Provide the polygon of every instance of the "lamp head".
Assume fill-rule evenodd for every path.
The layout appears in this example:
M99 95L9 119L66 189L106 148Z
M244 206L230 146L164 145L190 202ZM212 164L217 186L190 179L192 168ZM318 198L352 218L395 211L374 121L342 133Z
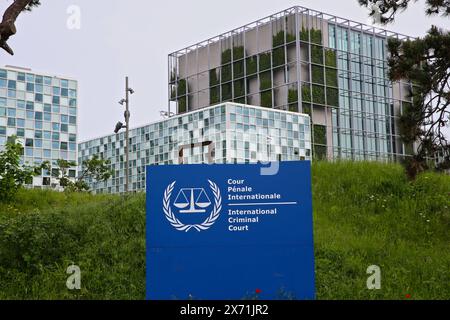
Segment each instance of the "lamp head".
M114 133L116 134L124 127L123 123L119 121L116 125L115 128Z

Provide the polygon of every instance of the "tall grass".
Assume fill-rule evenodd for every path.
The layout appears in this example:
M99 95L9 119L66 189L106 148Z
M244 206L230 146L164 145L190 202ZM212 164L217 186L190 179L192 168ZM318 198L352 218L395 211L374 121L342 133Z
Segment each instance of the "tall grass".
M422 174L413 184L407 181L400 165L372 163L318 163L313 164L314 230L315 237L317 298L322 299L403 299L407 294L416 299L450 299L450 294L450 194L450 177L431 173ZM145 295L145 195L139 194L125 197L108 195L68 194L47 191L27 190L21 192L13 204L0 204L0 299L143 299ZM66 268L73 263L81 267L82 275L82 288L79 292L66 289ZM379 265L382 275L382 290L368 290L366 268L371 265Z

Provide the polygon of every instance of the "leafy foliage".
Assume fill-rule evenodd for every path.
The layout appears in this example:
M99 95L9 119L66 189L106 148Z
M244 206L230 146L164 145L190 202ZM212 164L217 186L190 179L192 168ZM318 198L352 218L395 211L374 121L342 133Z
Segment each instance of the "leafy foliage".
M370 16L373 17L383 24L390 23L394 21L397 13L406 10L412 2L417 2L417 0L358 0L359 4L363 6L370 7L371 9ZM442 16L446 16L450 15L450 0L426 0L426 15L434 15L441 14Z
M315 83L320 84L324 84L324 68L321 66L313 65L311 66L312 74L312 82Z
M414 178L416 174L426 168L425 162L427 157L432 157L439 151L443 151L445 162L450 162L450 146L445 135L444 128L449 124L450 108L450 55L450 33L433 27L423 39L411 40L401 42L396 39L389 39L388 48L390 53L389 64L389 76L392 81L397 81L403 79L409 80L413 85L410 95L413 100L409 107L404 109L403 115L399 118L399 126L401 137L405 143L419 142L416 156L407 162L407 166L410 177Z
M296 112L298 112L298 90L296 89L289 89L288 91L288 95L289 111Z
M52 169L53 176L59 180L61 186L68 192L80 192L87 191L90 189L85 179L90 179L96 182L102 182L108 180L114 174L110 168L110 161L102 159L97 155L95 155L90 159L83 161L82 167L83 169L77 179L70 178L68 173L70 168L75 167L78 165L74 162L61 159L57 160L57 168Z
M325 89L323 86L317 85L313 85L312 88L312 92L313 102L317 104L320 104L325 105Z
M23 146L16 141L16 137L10 137L5 146L5 150L0 153L0 202L9 201L13 200L19 189L23 187L25 184L29 184L34 176L40 174L42 170L48 166L48 164L44 163L38 166L29 166L21 164L21 157L23 154Z
M441 30L433 25L425 37L413 40L400 41L394 38L388 40L388 48L390 55L388 60L389 68L389 77L391 81L406 81L412 84L410 95L412 102L408 107L404 108L398 124L401 138L406 145L411 145L416 142L419 144L413 156L406 159L405 164L406 170L410 178L414 179L418 173L428 168L427 158L433 158L440 152L443 156L443 162L437 167L442 168L450 167L450 145L444 133L444 128L449 125L450 109L450 32ZM362 6L373 6L370 15L380 14L380 23L388 23L394 21L396 14L400 11L407 9L413 0L382 1L366 0L358 0ZM450 0L426 0L427 15L439 14L448 17L450 13Z
M312 102L311 91L309 84L303 84L302 87L302 101L305 102Z

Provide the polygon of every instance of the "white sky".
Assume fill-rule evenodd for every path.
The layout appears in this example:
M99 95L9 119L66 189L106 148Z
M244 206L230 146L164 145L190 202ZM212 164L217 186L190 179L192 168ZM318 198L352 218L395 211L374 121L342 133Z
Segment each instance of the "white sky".
M295 5L299 5L361 22L371 23L367 17L368 11L358 5L357 0L231 0L222 1L212 0L183 0L161 1L134 0L40 0L43 4L32 12L21 15L17 23L18 33L8 41L17 54L11 57L2 51L0 55L0 66L9 65L28 67L35 71L74 78L79 81L79 141L112 133L116 122L123 119L123 109L117 102L124 96L124 75L129 75L131 85L136 92L131 98L132 126L136 127L160 119L159 111L167 109L167 54ZM450 18L425 17L423 0L421 0L404 13L399 15L395 24L389 25L387 29L413 36L422 36L433 24L450 29ZM65 26L68 18L67 8L75 4L81 8L81 30L70 30ZM0 0L1 13L13 0Z

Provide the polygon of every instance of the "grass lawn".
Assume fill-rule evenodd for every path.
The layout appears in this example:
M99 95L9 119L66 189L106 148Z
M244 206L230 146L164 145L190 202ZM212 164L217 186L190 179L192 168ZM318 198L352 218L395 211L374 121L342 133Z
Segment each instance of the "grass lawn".
M314 230L315 236L317 299L404 299L409 294L411 299L450 299L450 177L433 173L422 174L413 184L407 181L400 166L392 164L342 162L342 163L313 163ZM145 194L125 196L54 193L50 191L22 190L13 204L0 204L0 299L145 299ZM72 262L81 267L82 273L82 290L69 292L65 284L67 278L66 269ZM381 290L368 290L366 268L377 264L381 269Z

